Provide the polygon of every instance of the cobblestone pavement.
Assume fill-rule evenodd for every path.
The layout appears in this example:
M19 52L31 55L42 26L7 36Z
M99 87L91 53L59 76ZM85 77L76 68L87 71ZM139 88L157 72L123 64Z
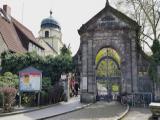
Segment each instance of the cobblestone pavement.
M119 103L115 102L109 102L111 103L103 102L98 102L94 104L83 109L73 112L62 115L55 117L53 117L46 120L115 120L117 116L118 116L123 113L126 109L126 107L120 105Z
M131 108L129 112L123 119L124 120L148 120L151 115L151 113L149 109L145 108Z

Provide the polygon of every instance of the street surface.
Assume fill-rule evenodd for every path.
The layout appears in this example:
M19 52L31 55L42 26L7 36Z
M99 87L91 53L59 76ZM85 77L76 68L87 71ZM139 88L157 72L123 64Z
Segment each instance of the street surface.
M46 120L115 120L117 117L118 116L123 113L126 109L126 107L120 105L119 103L115 102L109 102L111 103L105 102L98 102L94 104L83 109L73 112L62 115L55 117L53 117Z
M149 109L147 108L131 108L129 112L124 118L123 120L148 120L151 115L151 113Z

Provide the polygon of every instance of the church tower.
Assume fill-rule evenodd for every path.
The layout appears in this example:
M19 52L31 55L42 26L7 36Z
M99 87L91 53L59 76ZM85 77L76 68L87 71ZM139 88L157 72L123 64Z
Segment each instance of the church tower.
M50 15L49 17L42 20L41 24L40 28L41 27L39 32L39 36L38 40L41 45L45 48L45 56L49 55L53 55L55 56L59 54L60 54L60 49L63 47L62 38L61 28L59 24L52 16L52 11L50 11Z

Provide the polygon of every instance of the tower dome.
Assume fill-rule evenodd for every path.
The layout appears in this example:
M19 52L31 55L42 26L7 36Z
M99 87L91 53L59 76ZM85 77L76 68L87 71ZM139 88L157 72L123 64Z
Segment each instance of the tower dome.
M61 28L59 24L52 16L52 11L50 11L50 17L43 19L41 23L41 28L55 28L60 30Z

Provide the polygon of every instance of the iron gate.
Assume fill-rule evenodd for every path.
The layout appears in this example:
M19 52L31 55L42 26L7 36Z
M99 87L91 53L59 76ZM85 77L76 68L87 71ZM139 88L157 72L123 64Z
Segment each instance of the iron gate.
M102 100L109 101L116 98L119 93L120 89L121 73L119 63L121 63L117 61L115 57L115 51L113 49L109 48L107 48L105 53L97 63L96 68L96 73L97 89L97 100ZM99 71L104 74L99 74Z

